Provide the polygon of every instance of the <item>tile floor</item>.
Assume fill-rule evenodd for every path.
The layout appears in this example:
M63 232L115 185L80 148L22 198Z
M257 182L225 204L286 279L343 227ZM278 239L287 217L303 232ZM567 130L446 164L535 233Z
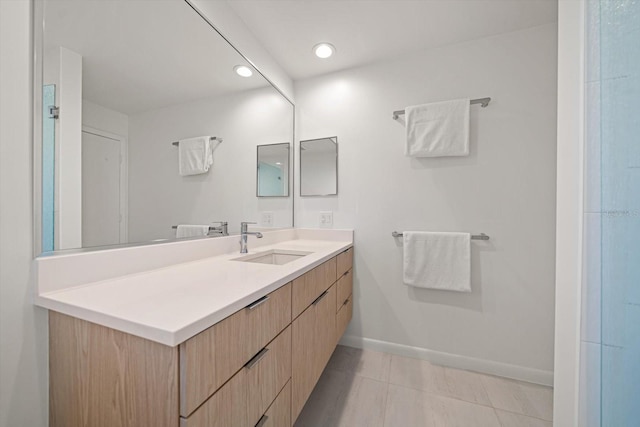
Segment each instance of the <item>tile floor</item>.
M552 427L552 388L492 376L434 365L426 361L342 346L338 346L296 423L295 427L465 427Z

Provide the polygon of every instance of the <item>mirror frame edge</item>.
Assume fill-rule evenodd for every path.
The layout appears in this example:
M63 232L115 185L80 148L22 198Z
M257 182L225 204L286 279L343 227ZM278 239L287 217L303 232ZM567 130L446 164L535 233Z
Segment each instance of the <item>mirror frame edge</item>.
M160 242L148 241L84 248L59 249L46 253L42 251L42 126L43 88L44 56L45 0L31 0L31 31L32 35L31 52L33 61L32 68L32 84L30 96L33 104L31 129L32 167L32 236L33 258L46 256L133 247L138 246L157 245L166 244L189 240L198 240L212 238L207 236L185 239L174 239ZM259 73L291 106L292 127L291 132L292 141L295 141L296 104L270 79L265 75L259 67L244 54L206 17L202 11L189 0L182 0L196 13L233 49ZM293 197L291 207L291 228L295 228L295 197ZM291 150L289 158L290 166L295 167L295 144L291 144ZM289 184L291 193L295 193L295 178Z

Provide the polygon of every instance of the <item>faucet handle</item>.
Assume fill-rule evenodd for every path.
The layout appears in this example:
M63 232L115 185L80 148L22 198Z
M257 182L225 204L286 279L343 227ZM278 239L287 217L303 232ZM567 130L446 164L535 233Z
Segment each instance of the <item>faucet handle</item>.
M248 224L246 225L253 224L257 224L257 222L241 222L241 224Z

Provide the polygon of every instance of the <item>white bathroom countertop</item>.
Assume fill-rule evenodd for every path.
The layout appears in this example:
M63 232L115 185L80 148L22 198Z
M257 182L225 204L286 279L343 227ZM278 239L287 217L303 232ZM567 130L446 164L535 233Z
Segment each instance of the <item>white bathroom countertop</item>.
M163 268L132 274L59 290L41 293L36 296L36 305L170 346L175 346L181 343L348 248L352 246L352 241L302 240L285 241L249 250L249 255L275 249L310 252L312 253L283 265L278 265L233 261L243 255L236 252L173 265Z

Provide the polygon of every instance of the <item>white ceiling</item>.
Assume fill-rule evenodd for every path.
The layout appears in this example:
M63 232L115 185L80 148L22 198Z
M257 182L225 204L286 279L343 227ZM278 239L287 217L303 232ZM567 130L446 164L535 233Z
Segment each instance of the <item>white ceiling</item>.
M45 49L54 49L59 45L83 55L83 98L108 108L127 114L131 114L208 97L267 86L268 82L257 73L247 79L234 74L233 66L247 62L183 0L148 1L144 0L112 0L98 1L76 0L50 0L45 3L45 28L44 41Z
M557 21L557 0L368 0L227 0L230 5L283 68L295 80L371 63L418 50L436 47L528 28ZM336 46L337 54L325 61L312 55L312 47L323 40Z

